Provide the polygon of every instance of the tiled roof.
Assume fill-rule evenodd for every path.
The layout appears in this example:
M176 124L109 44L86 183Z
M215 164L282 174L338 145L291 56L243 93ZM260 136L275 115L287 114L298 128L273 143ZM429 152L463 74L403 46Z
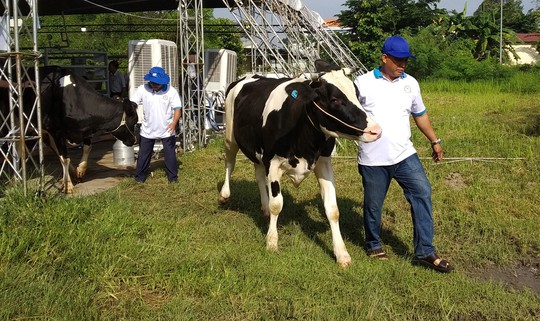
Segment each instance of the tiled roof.
M341 27L341 23L339 19L337 18L326 18L328 19L324 19L324 25L322 26L329 27Z
M540 33L517 33L516 36L525 43L529 44L533 44L539 42L540 42Z

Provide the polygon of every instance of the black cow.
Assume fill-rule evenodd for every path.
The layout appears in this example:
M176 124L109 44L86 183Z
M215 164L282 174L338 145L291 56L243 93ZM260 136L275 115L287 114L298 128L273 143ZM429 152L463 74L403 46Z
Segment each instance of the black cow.
M136 143L136 137L134 133L134 127L138 120L136 106L126 98L122 103L100 94L83 78L74 74L70 74L59 68L52 68L52 71L44 73L42 77L40 93L42 114L42 128L44 141L52 148L59 157L63 169L62 190L66 193L73 193L73 185L70 175L70 159L68 155L67 142L74 144L83 144L83 156L75 171L76 179L81 179L86 172L88 156L91 150L91 140L93 136L102 133L110 133L129 147ZM25 97L25 102L34 101L29 97Z
M316 63L316 71L321 73L316 80L308 80L304 77L275 79L256 77L241 80L231 84L227 90L225 106L226 115L225 154L226 169L225 180L220 192L219 199L220 203L226 203L230 196L229 181L235 165L236 155L239 149L255 164L255 174L259 189L263 214L271 217L266 240L267 250L278 250L277 220L283 206L280 183L281 175L286 174L297 186L313 170L317 178L327 217L332 231L333 247L337 262L343 267L349 266L351 260L339 231L339 212L336 201L333 170L330 157L337 137L366 141L374 141L381 136L381 128L368 117L357 99L357 90L353 83L347 76L347 70L338 68L318 59Z

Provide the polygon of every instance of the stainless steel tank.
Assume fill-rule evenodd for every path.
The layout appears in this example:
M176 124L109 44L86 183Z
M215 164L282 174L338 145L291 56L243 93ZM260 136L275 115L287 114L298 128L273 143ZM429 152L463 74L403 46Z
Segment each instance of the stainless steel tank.
M116 141L113 146L113 163L118 166L122 165L126 166L127 165L132 165L135 163L134 150L133 146L130 147L125 145L121 140L116 140Z

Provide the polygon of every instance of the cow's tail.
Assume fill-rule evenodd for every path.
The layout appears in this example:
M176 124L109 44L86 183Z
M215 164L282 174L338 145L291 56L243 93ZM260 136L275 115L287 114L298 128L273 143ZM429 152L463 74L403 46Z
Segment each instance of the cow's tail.
M226 97L224 106L225 114L225 139L228 141L232 142L234 137L233 130L234 108L234 99L235 101L236 94L235 90L228 90ZM231 87L228 88L231 89Z

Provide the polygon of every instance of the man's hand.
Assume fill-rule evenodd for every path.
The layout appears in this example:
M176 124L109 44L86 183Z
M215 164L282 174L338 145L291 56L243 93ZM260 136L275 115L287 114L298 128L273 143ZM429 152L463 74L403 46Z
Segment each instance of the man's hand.
M432 153L432 157L435 162L438 162L442 160L443 158L443 150L440 144L436 144L432 145L432 147L433 152Z

